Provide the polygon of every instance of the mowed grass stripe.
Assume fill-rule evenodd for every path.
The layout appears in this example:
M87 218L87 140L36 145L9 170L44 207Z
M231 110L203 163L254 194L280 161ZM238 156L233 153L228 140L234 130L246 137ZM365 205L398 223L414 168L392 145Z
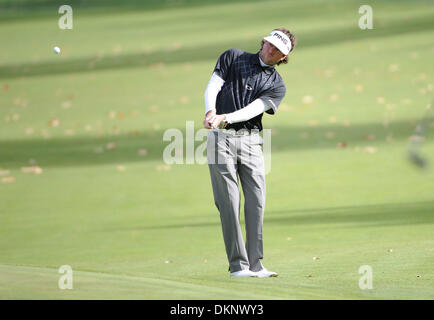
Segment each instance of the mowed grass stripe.
M73 289L59 289L58 282L62 274L58 273L58 269L46 267L0 265L0 299L146 299L217 299L223 297L230 299L279 299L279 297L245 292L238 292L228 289L203 283L190 283L186 281L161 278L142 277L116 274L98 271L86 271L73 269ZM238 282L249 279L232 279L233 282ZM17 296L16 292L24 293Z

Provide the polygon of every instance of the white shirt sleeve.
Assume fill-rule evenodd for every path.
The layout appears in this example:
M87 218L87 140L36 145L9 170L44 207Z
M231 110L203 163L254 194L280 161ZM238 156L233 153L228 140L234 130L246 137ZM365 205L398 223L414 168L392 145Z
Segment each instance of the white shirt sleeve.
M272 108L271 102L264 101L259 98L243 108L237 111L227 114L226 115L226 121L229 123L236 123L245 121L249 120L258 115Z
M221 78L214 72L206 88L204 97L205 99L205 114L209 111L215 109L216 107L216 102L217 96L225 82L222 78Z

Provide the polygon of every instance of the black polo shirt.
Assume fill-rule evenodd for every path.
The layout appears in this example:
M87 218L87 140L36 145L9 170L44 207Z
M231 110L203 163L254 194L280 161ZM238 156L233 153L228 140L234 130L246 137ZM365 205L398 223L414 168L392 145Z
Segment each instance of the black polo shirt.
M258 98L266 102L271 100L272 108L266 111L268 114L274 114L285 95L286 89L283 81L281 77L274 67L262 67L259 60L259 53L254 54L245 52L238 49L231 49L224 52L219 58L215 67L214 72L222 78L225 82L217 97L216 104L216 114L232 113L243 108ZM261 121L263 113L247 121L227 125L226 129L233 129L237 130L244 129L255 129L262 130L262 125Z

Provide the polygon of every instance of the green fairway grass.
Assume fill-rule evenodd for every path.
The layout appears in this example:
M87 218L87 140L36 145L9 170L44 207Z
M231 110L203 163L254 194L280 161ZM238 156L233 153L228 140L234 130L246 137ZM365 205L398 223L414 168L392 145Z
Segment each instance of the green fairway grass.
M420 149L429 166L420 169L408 160L409 140L434 97L433 58L434 5L432 1L370 1L374 15L374 30L359 30L358 1L205 1L130 3L118 8L112 0L74 7L74 30L59 30L57 1L39 1L30 7L1 0L0 35L3 44L0 57L0 299L434 299L434 112L427 113L428 134ZM286 27L296 34L298 44L287 64L276 67L286 84L287 93L275 116L263 115L264 128L272 129L270 172L266 175L267 195L264 223L264 266L279 273L279 277L230 279L218 211L215 206L207 164L165 164L162 153L170 142L162 140L167 129L179 129L184 139L184 161L187 121L193 121L195 130L201 129L204 112L204 91L220 53L233 47L256 53L263 37L276 27ZM73 271L73 290L59 290L60 266L69 265ZM359 289L359 267L367 265L373 269L373 289ZM61 55L53 54L53 46L61 47Z

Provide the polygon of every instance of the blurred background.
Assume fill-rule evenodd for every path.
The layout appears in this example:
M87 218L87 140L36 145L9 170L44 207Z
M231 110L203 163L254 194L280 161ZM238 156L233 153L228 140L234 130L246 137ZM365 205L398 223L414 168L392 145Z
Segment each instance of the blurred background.
M73 11L73 29L59 29L61 1L0 0L0 226L0 299L430 299L434 298L434 205L433 142L434 118L430 109L433 97L434 1L293 1L137 0L117 1L105 0L69 1ZM286 27L297 36L297 45L287 65L277 66L288 91L275 116L263 115L264 128L272 130L271 172L267 175L267 201L264 225L265 267L280 273L279 278L244 281L229 279L219 216L214 204L207 164L167 165L163 160L165 130L179 128L185 140L186 121L194 121L195 130L202 128L205 89L219 55L230 47L257 53L262 38L278 27ZM58 268L69 264L74 271L74 290L60 290ZM374 276L374 290L359 289L359 266L371 265ZM373 11L373 30L359 29L360 6L369 4ZM60 55L53 52L54 46L60 47Z

